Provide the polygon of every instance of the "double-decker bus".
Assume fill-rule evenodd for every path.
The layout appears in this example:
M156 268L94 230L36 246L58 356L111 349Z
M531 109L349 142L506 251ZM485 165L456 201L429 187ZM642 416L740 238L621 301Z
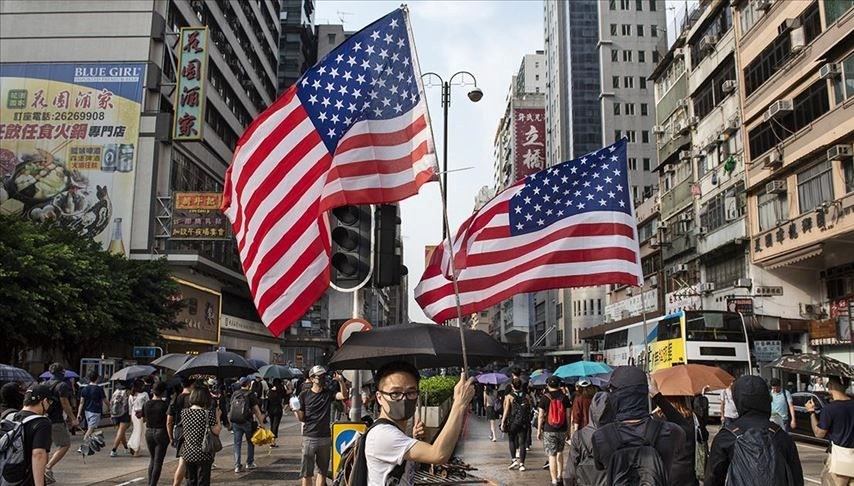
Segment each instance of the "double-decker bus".
M737 377L749 372L748 360L749 351L742 319L738 313L718 311L681 311L646 321L648 360L644 347L644 322L639 322L606 332L604 339L604 350L606 362L611 366L634 365L643 367L650 372L680 364L695 363L717 366Z

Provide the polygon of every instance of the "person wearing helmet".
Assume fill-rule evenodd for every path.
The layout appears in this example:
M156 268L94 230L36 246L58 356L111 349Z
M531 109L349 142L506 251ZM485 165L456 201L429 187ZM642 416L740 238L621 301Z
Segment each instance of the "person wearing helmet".
M337 390L326 388L327 369L316 364L309 372L309 381L312 386L299 394L299 409L295 411L297 417L303 424L302 456L300 477L302 486L311 486L313 477L315 486L325 486L329 465L332 442L331 438L330 419L331 408L334 401L342 401L346 399L349 393L344 378L339 373L335 373L333 377L338 384Z

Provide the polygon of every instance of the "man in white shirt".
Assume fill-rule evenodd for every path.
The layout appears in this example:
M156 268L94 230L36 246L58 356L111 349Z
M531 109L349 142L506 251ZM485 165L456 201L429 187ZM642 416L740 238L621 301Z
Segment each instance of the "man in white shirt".
M415 414L418 395L419 372L413 365L403 362L396 362L383 366L376 375L377 390L376 395L380 413L379 423L372 427L366 437L365 452L368 474L367 486L412 486L417 463L442 464L448 461L457 443L468 406L474 395L473 378L466 380L463 374L454 389L453 402L448 420L432 445L420 440L424 433L424 423L416 419L411 438L404 431L407 423Z

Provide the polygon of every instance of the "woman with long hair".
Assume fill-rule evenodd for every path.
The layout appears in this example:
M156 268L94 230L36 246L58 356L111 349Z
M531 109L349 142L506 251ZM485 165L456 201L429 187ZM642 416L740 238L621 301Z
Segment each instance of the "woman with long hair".
M145 431L146 426L143 420L143 407L149 400L148 394L144 391L145 383L141 380L136 380L133 385L129 400L129 410L130 416L133 426L131 437L127 440L127 445L132 455L136 456L140 450L143 443L144 443Z
M208 388L202 385L194 388L190 394L189 399L190 408L181 410L181 421L183 425L183 438L181 450L181 455L186 465L187 479L189 486L209 486L214 454L202 451L202 442L207 429L213 434L219 436L222 429L220 421L220 408L211 409L211 396Z
M506 432L508 436L511 456L511 463L508 469L526 470L525 463L527 448L527 443L531 430L530 426L532 405L530 397L524 393L522 380L514 379L511 383L511 391L504 399L502 422L502 430Z
M685 440L682 447L677 450L669 472L669 477L672 484L691 486L699 486L696 467L695 448L702 445L708 438L703 436L698 421L691 408L690 403L691 397L683 396L663 396L654 389L653 404L658 407L656 412L658 416L681 427L685 433Z
M495 385L485 385L484 392L483 401L486 413L486 417L489 422L492 442L496 442L497 438L495 425L498 418L498 414L495 407L497 399Z
M119 445L122 445L127 452L128 448L127 431L131 423L129 407L130 400L126 384L120 381L116 383L116 389L113 393L110 401L111 415L113 421L117 426L117 430L110 455L110 457L116 457Z
M168 404L165 399L166 384L158 381L153 387L153 398L143 405L143 420L146 426L145 439L150 457L148 472L148 486L157 486L161 474L163 462L169 446L169 438L166 427L166 421L168 413Z

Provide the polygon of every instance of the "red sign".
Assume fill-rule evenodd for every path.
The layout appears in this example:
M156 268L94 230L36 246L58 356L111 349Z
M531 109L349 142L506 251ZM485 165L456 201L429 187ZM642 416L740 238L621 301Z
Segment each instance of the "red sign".
M514 136L515 140L514 153L515 172L517 180L539 171L545 169L545 122L544 109L515 109L513 113L514 121Z
M337 341L339 348L354 332L358 332L370 330L372 326L367 320L355 318L357 319L351 319L342 324L338 332Z

